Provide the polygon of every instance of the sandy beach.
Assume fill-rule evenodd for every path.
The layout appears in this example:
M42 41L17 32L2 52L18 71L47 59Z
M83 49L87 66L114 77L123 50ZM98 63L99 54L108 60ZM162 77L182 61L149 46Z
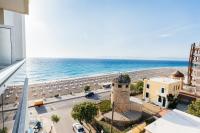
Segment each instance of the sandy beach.
M40 83L29 84L29 100L39 99L44 98L42 99L54 97L56 95L61 95L59 96L77 93L84 91L84 87L88 85L90 86L92 90L101 89L102 89L102 84L109 82L111 82L113 78L114 78L121 73L117 73L119 74L111 74L95 76L83 77L72 79L65 79L61 80L44 82ZM172 73L177 70L179 70L185 74L187 69L183 67L181 68L165 68L153 69L145 70L130 72L126 72L131 78L132 82L138 81L139 80L143 80L144 78L148 78L160 76L168 76ZM14 103L18 101L20 97L22 89L22 85L12 85L14 86L9 86L4 95L6 104Z

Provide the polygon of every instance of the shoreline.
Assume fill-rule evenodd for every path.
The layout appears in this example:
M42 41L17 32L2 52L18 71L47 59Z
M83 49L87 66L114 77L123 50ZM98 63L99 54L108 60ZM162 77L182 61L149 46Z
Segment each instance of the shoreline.
M83 76L71 77L67 78L67 77L65 78L53 79L41 81L36 81L30 82L30 79L29 81L29 85L41 84L55 82L63 81L74 80L86 78L92 78L104 76L109 76L118 74L123 73L132 74L130 73L145 71L150 71L164 69L187 69L187 66L176 66L174 67L158 67L144 68L135 70L123 71L110 72L110 73L108 72L96 74L90 74ZM22 83L16 83L13 85L17 86L21 86L24 84ZM12 83L8 84L8 86L12 86L13 83L11 82Z
M29 100L52 98L56 96L71 95L75 94L76 93L84 92L84 87L88 85L91 89L92 90L105 89L101 86L104 84L109 83L120 74L118 73L114 73L116 74L109 74L97 76L82 77L70 79L62 80L51 81L39 83L29 84ZM184 67L169 67L167 68L160 68L136 71L132 72L125 72L130 75L131 81L132 83L145 78L160 77L165 77L169 76L174 72L178 70L186 74L188 68ZM12 86L8 86L8 87L5 92L5 100L7 104L19 102L18 101L20 98L23 86L24 85L14 85Z

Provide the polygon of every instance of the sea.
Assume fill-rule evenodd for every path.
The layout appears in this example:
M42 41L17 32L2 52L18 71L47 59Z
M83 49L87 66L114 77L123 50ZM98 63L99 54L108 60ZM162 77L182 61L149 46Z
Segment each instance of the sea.
M84 77L88 76L99 75L115 73L119 73L142 70L157 68L168 67L185 67L189 64L188 63L187 61L164 60L140 60L136 59L132 60L130 59L78 59L58 58L28 58L25 63L10 79L8 83L11 84L22 84L24 81L25 77L28 77L30 83L45 82L45 81L56 80L73 78Z

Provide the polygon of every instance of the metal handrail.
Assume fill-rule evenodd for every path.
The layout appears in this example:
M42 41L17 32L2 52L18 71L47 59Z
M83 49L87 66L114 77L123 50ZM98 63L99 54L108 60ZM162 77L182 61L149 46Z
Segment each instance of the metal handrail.
M3 86L8 79L23 65L25 61L25 59L20 61L19 61L15 63L14 64L7 67L1 70L0 70L0 94L2 94L6 88L5 87L1 87L2 86Z
M28 125L28 118L27 114L28 116L27 110L28 112L28 104L27 106L28 98L28 78L25 79L25 80L23 89L21 98L19 103L17 112L15 120L14 125L12 132L13 133L23 133L27 132L28 128L27 123Z

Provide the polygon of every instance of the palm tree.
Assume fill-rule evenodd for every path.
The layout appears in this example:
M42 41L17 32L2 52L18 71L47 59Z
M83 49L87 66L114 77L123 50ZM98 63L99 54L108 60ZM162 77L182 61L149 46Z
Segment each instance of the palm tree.
M51 119L53 123L58 123L60 119L60 117L54 114L54 115L51 116Z
M54 123L52 124L57 123L58 123L60 119L60 117L59 116L54 114L54 115L51 116L51 121ZM50 133L52 132L53 124L51 127Z

